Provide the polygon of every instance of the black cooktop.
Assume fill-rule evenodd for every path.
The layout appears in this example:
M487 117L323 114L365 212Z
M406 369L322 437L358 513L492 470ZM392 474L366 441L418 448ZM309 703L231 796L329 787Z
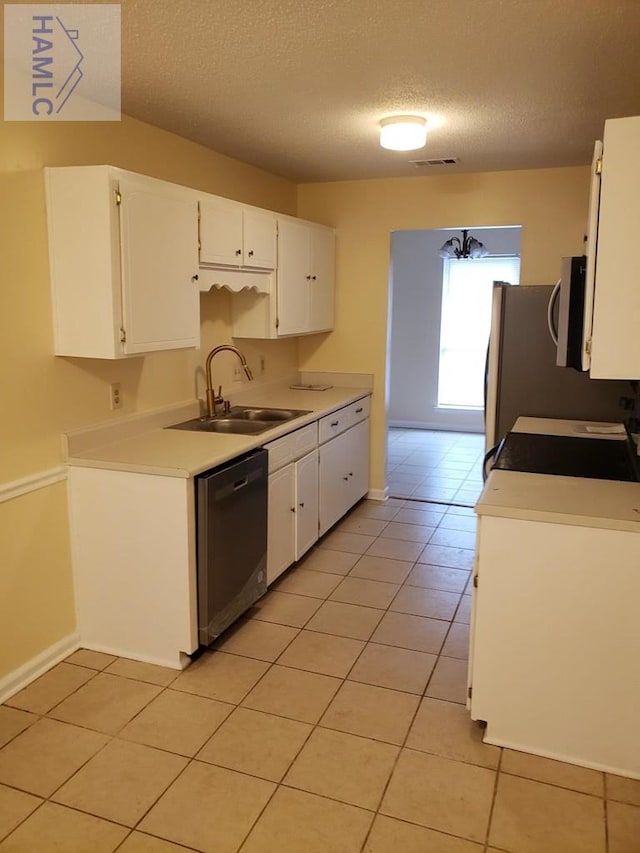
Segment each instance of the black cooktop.
M515 471L621 481L640 481L640 471L633 441L628 436L626 440L617 440L509 432L498 447L494 468Z

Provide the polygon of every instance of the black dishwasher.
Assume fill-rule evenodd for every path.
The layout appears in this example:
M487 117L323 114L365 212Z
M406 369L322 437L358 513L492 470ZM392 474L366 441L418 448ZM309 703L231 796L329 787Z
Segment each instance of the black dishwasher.
M257 450L227 464L205 472L196 477L196 513L199 643L205 647L212 642L259 598L266 593L268 473L268 453L264 450Z

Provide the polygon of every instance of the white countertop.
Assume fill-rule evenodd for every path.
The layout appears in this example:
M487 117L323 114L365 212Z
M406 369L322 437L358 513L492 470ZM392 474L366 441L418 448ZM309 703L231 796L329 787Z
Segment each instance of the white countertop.
M168 429L157 425L159 420L165 424L176 423L198 416L198 402L193 400L181 409L169 407L168 412L152 413L93 428L67 436L69 450L66 461L70 465L188 478L267 443L363 397L371 394L371 388L343 387L335 386L324 391L291 390L286 383L248 389L233 398L233 404L238 405L307 410L309 414L276 426L257 435L236 435ZM91 443L90 435L95 437L96 446L86 446Z
M625 440L627 436L623 423L570 420L521 416L516 421L511 431L523 433L553 435L583 438L590 438L616 440Z
M474 511L481 516L492 516L622 530L640 533L640 483L529 473L496 469L490 473ZM596 425L590 422L527 418L519 418L513 431L559 435L566 435L597 438L625 439L625 435L598 432ZM596 432L586 432L586 425L596 428Z

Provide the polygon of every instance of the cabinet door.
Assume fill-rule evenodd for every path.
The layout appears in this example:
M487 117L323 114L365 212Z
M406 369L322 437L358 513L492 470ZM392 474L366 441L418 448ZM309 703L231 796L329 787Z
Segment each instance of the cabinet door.
M127 176L118 182L121 196L120 211L121 257L124 337L123 352L130 354L159 350L199 346L199 291L194 277L198 271L197 242L197 203L188 194L170 190L161 182L141 177Z
M267 579L268 584L272 583L295 559L295 466L292 464L269 476Z
M275 269L277 256L277 231L276 218L272 214L246 209L243 214L243 260L245 266L263 269Z
M318 537L318 451L314 450L299 461L295 463L296 475L296 520L295 557L297 561L314 543Z
M369 420L367 419L350 429L347 434L349 438L349 446L347 458L348 464L347 476L349 477L349 508L353 505L368 492L369 486Z
M224 199L213 199L209 198L200 202L200 262L204 263L237 267L242 265L243 259L243 209L241 205Z
M640 290L638 284L637 240L640 204L638 200L640 192L640 117L631 117L606 121L603 143L600 207L598 224L590 376L597 379L637 379L640 375L640 347L638 333L638 318L640 314Z
M349 506L349 461L348 456L350 444L348 431L319 447L319 534L322 535L345 513Z
M333 329L334 323L335 251L335 237L334 232L326 228L309 226L309 271L311 275L309 293L309 331L321 331Z
M303 223L293 222L289 220L279 220L278 229L277 313L279 335L291 335L305 333L309 330L309 311L310 275L308 265L308 227Z

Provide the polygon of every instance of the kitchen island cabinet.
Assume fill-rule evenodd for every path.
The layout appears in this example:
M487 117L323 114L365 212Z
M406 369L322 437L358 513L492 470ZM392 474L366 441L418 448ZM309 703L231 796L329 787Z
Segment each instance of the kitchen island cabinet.
M622 775L640 777L639 677L640 631L637 609L640 596L640 484L493 470L476 507L479 518L476 562L474 574L469 703L472 719L486 721L486 742Z

